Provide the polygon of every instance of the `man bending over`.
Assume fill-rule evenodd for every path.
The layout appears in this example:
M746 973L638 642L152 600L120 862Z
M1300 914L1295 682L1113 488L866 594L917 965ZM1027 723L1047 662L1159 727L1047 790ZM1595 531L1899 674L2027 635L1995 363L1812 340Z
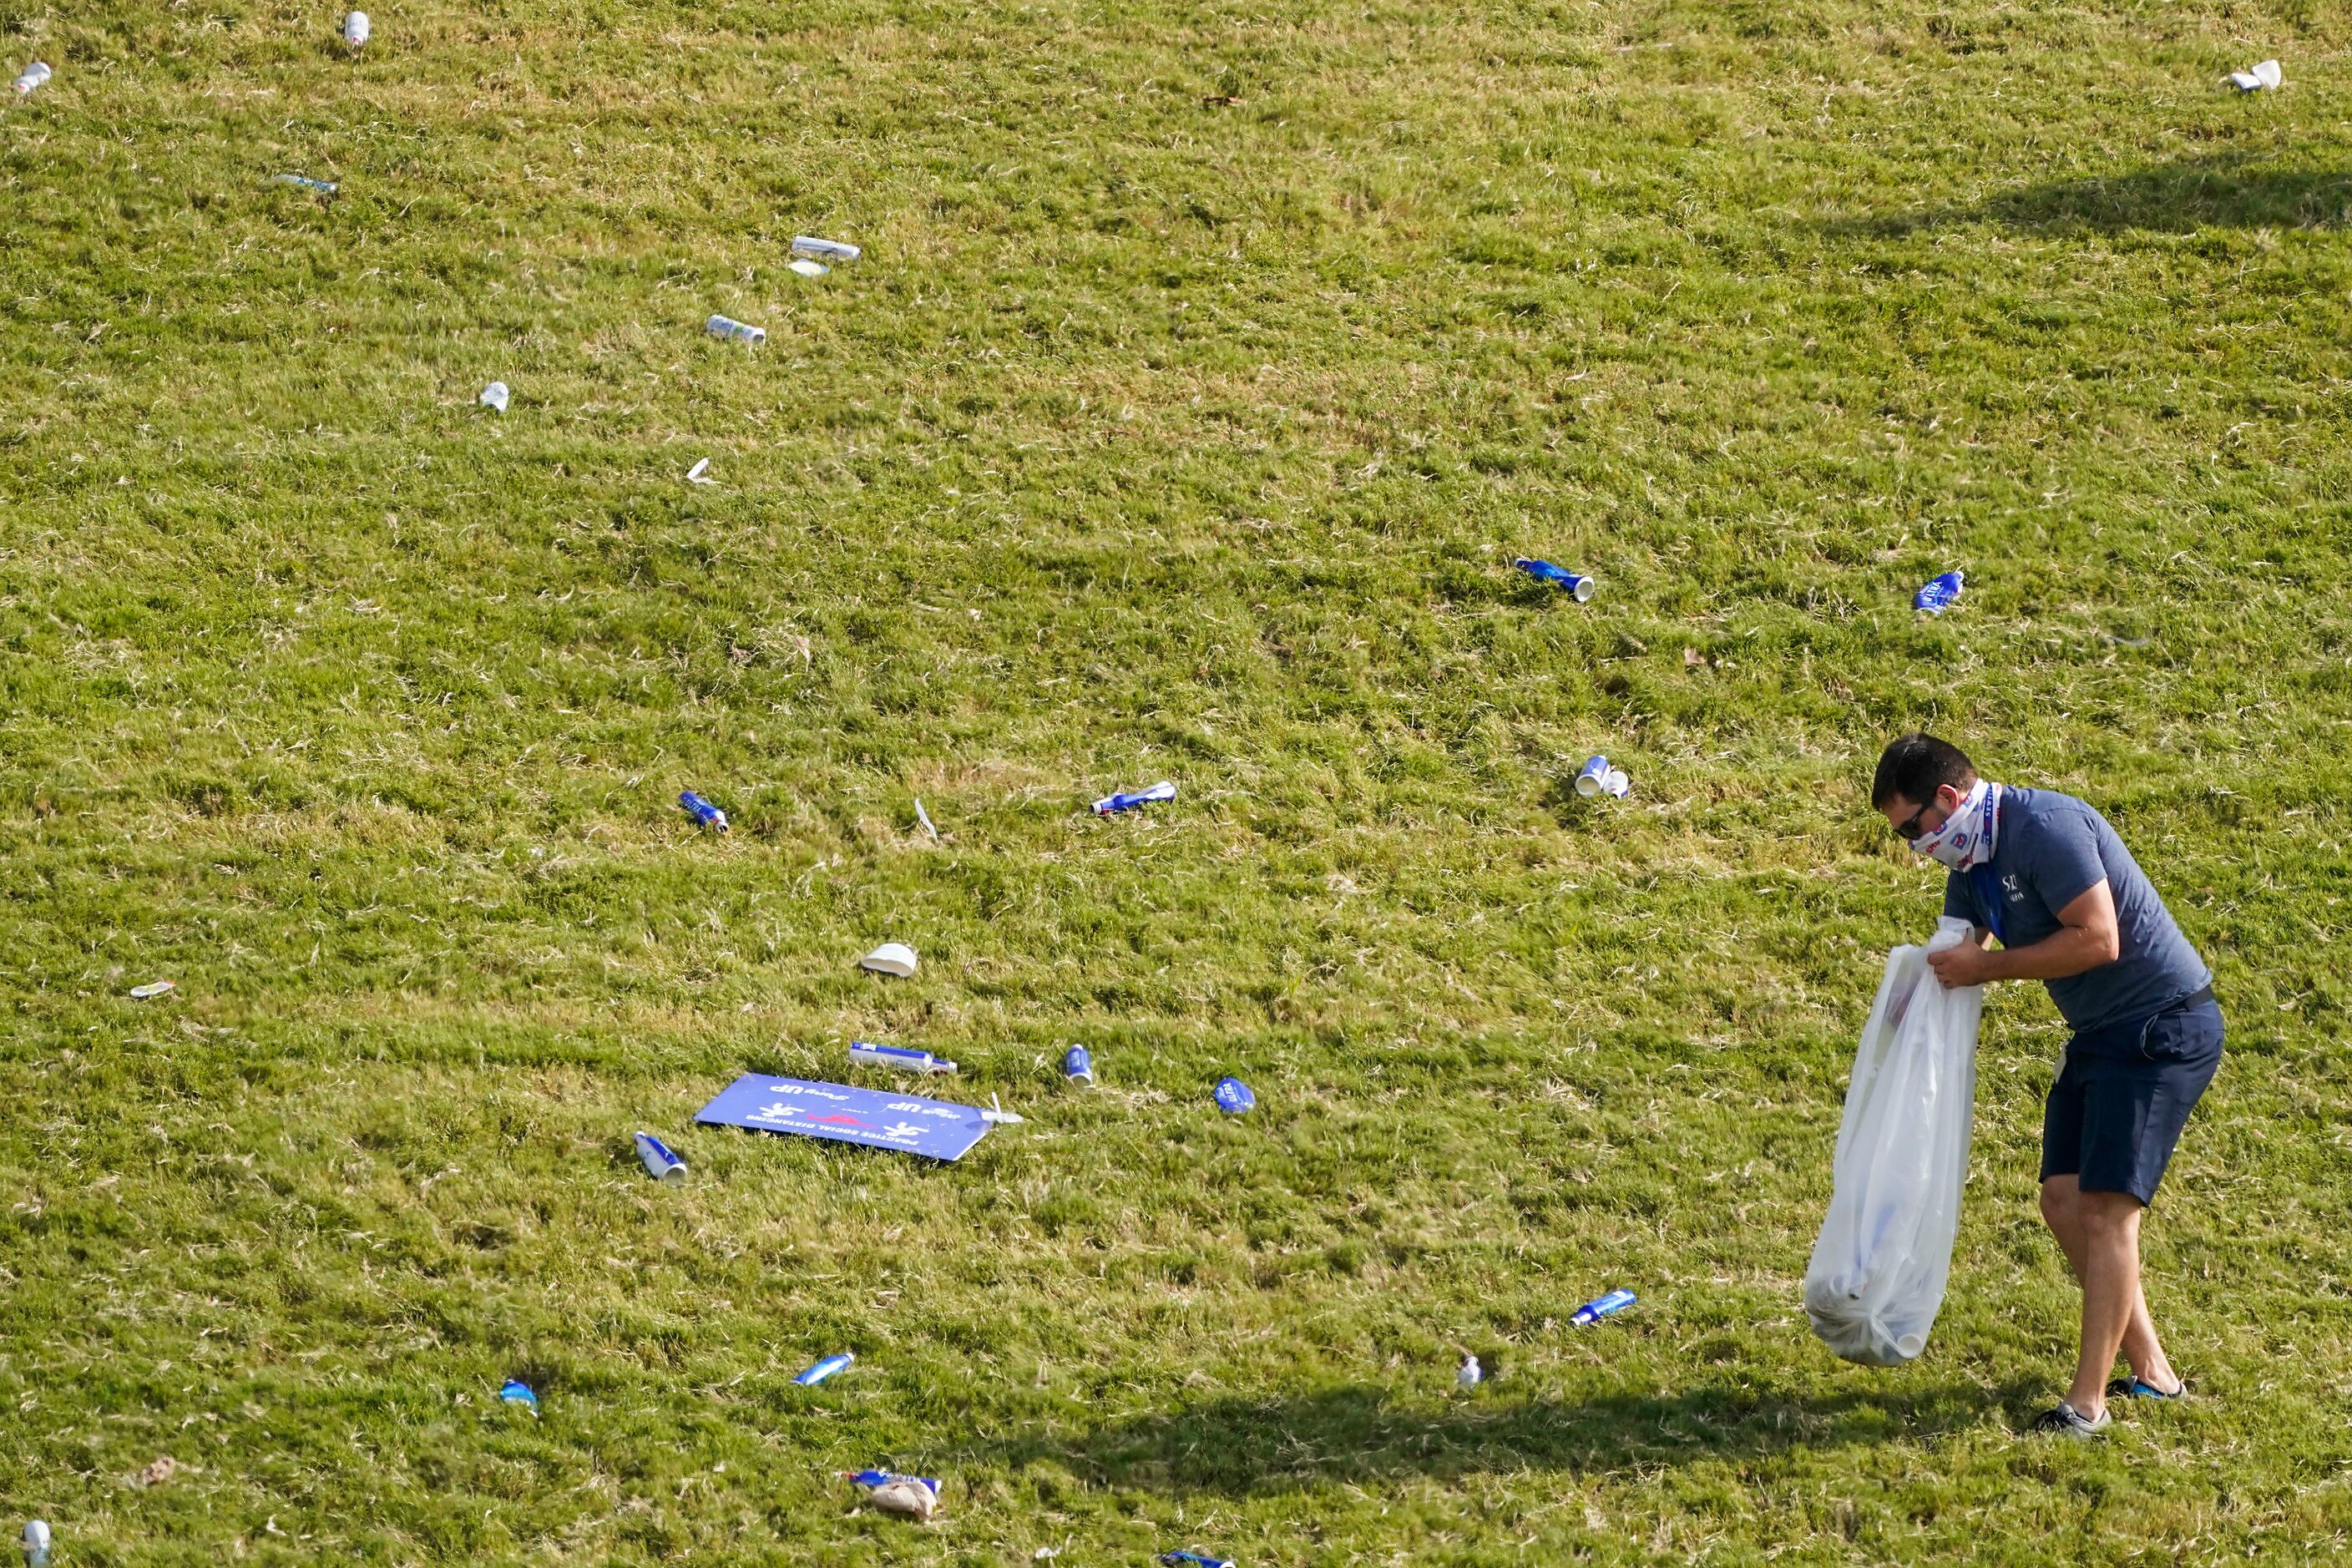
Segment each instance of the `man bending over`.
M2041 979L2074 1033L2045 1107L2040 1207L2083 1290L2080 1359L2065 1399L2036 1420L2035 1428L2084 1438L2102 1435L2112 1423L2109 1397L2178 1398L2186 1388L2162 1351L2140 1284L2137 1230L2190 1110L2220 1067L2224 1028L2208 970L2110 825L2086 803L2056 792L1987 783L1958 747L1927 734L1909 734L1886 747L1873 779L1872 804L1913 847L1949 868L1943 911L1975 926L1978 942L1929 955L1928 963L1949 988L2008 979ZM2119 1350L2132 1375L2107 1384Z

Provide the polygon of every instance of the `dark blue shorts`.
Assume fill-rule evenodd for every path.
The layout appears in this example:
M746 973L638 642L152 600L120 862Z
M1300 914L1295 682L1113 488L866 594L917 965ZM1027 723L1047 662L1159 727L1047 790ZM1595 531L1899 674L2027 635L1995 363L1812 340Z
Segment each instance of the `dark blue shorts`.
M2078 1036L2070 1043L2062 1069L2046 1100L2041 1179L2076 1174L2082 1191L2131 1193L2144 1206L2151 1202L2189 1112L2213 1077L2221 1060L2224 1029L2221 1010L2209 991L2139 1023Z

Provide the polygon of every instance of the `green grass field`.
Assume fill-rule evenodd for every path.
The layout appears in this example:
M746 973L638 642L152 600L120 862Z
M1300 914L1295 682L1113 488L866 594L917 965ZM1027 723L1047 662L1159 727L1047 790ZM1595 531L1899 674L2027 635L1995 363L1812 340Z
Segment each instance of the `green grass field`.
M0 110L0 1508L54 1522L59 1564L541 1563L1129 1563L1191 1545L1257 1564L2316 1561L2352 1531L2352 1155L2346 1120L2352 553L2352 14L2317 3L1864 5L1859 0L1242 5L383 0L355 61L330 8L255 0L0 1L0 67L47 58L56 80ZM1923 724L1962 741L1995 777L2070 789L2110 813L2219 973L2233 1049L2148 1226L2151 1299L2200 1397L2086 1449L2022 1432L2070 1374L2076 1296L2032 1207L2041 1106L2064 1034L2039 986L1999 988L1986 1011L1973 1180L1946 1309L1926 1357L1893 1373L1847 1367L1812 1340L1799 1301L1856 1032L1887 948L1931 929L1938 884L1866 809L1867 773L1885 738ZM953 1167L690 1124L740 1071L841 1077L850 1037L937 1049L1026 1117ZM878 1517L831 1472L877 1462L948 1479L932 1526ZM1632 798L1594 810L1569 783L1594 750L1631 770ZM697 1174L657 1187L630 1158L635 1127L670 1136ZM820 280L783 268L795 232L868 247ZM1509 570L1524 552L1598 574L1581 607ZM1097 821L1087 800L1167 776L1174 805ZM1644 1300L1603 1330L1570 1329L1574 1304L1620 1283ZM1911 589L1953 565L1970 585L1941 621L1914 616ZM729 808L737 831L701 837L673 803L689 786ZM1103 1089L1065 1091L1053 1063L1068 1042L1093 1048ZM921 950L909 983L855 967L884 938ZM1256 1087L1255 1115L1221 1120L1207 1095L1225 1071ZM2240 97L2221 74L2275 55L2284 89ZM768 328L756 353L700 335L714 310ZM791 1375L845 1347L856 1370L815 1391ZM536 1421L495 1403L510 1374L540 1389ZM1457 1394L1461 1347L1494 1375Z

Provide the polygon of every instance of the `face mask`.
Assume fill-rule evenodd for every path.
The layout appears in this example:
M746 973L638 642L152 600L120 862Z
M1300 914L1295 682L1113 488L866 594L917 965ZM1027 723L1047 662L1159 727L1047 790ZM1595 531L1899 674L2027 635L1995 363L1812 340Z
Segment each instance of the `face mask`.
M1999 805L2002 786L1979 779L1966 797L1939 827L1910 841L1913 848L1956 871L1966 872L1991 858L1994 852L1999 823Z

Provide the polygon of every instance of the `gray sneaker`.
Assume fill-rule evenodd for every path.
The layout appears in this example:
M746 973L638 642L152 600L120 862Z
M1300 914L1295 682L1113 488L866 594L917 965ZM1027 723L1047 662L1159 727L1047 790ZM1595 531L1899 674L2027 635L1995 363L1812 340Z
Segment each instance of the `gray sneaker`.
M2039 1433L2059 1434L2080 1440L2091 1440L2105 1436L2114 1421L2112 1412L2104 1409L2095 1420L2082 1415L2068 1404L2062 1402L2052 1409L2043 1413L2032 1423L2030 1430Z

